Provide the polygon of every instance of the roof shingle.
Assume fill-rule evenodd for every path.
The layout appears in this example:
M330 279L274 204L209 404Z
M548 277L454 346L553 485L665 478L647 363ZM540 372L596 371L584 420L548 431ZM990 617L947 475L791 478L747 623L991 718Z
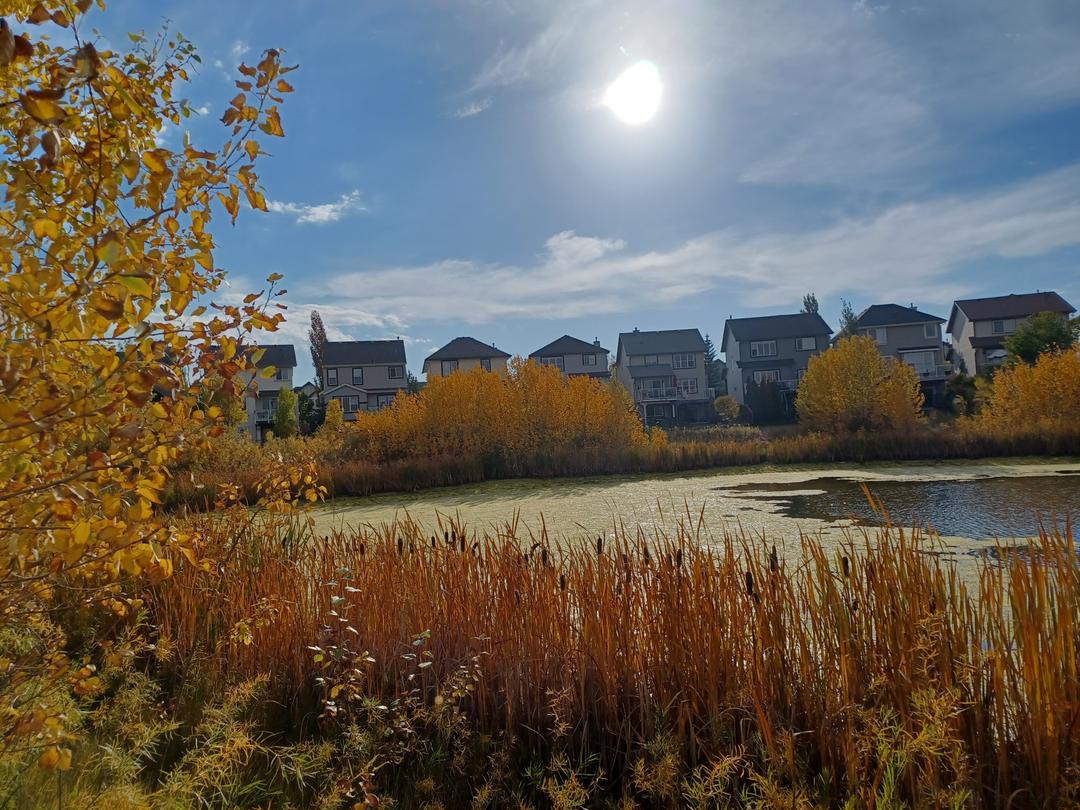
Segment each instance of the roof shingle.
M957 310L963 311L967 318L972 321L998 319L1020 318L1047 311L1069 314L1076 310L1073 306L1054 291L1017 294L993 297L958 300L954 302L946 330L952 333Z
M325 345L323 361L325 366L347 366L397 364L404 364L406 360L404 342L398 338L394 340L345 341L328 341Z
M636 331L620 334L619 339L620 348L626 355L663 354L678 352L705 352L706 346L699 329L686 329L649 331Z
M797 313L789 314L731 319L726 320L725 331L730 330L737 341L749 341L827 335L831 335L833 329L817 314Z
M946 319L923 312L911 306L906 307L893 303L886 304L874 304L864 310L856 319L858 326L864 328L871 327L932 322L937 323L944 323Z
M610 353L607 349L595 344L584 341L568 335L563 336L531 353L528 357L542 357L561 356L566 354L593 353Z
M511 358L510 354L491 345L483 343L471 337L463 336L454 339L426 358L425 363L434 360L452 360L490 358Z

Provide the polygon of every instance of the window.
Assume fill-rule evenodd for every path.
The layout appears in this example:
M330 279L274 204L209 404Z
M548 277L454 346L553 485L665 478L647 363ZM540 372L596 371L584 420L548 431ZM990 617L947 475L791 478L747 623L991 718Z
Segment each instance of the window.
M561 370L564 368L564 358L560 356L558 357L545 357L541 358L541 364L545 366L554 366Z
M657 355L645 355L645 365L658 365L658 359Z
M389 379L404 379L404 366L390 366L388 369L388 375Z
M884 327L876 327L874 328L869 328L865 330L865 334L870 337L873 338L878 345L882 345L887 343L887 329Z
M377 396L376 402L376 406L379 410L392 404L395 395L391 394L381 394Z
M924 326L924 337L928 339L933 339L937 338L938 334L937 329L937 324L931 323L925 323Z
M358 409L358 397L354 395L348 395L350 396L333 397L340 402L343 412L348 413L355 413Z
M458 360L443 360L441 363L441 375L445 376L452 373L458 369Z
M355 385L363 385L364 377L362 368L353 367L352 370L352 383Z
M994 320L992 324L992 330L994 334L1003 334L1005 331L1005 320Z
M777 345L775 340L759 341L751 342L750 347L750 351L751 357L758 357L775 356L777 353Z
M780 378L780 373L778 369L772 369L770 370L759 370L753 372L753 379L754 383L759 385L772 382L778 382Z
M674 354L673 357L672 364L674 369L690 369L696 367L696 356L692 353L683 353L681 354Z
M795 349L798 351L812 351L816 350L816 337L812 336L808 337L797 337L795 340Z
M280 367L276 369L275 379L279 381L288 380L288 375L287 370Z
M327 386L336 386L338 383L338 369L334 368L326 369Z
M677 380L677 387L681 395L696 395L698 392L698 380L695 378L691 378L687 379L681 379Z
M597 366L597 359L595 354L582 354L582 366Z
M480 365L483 370L490 372L491 370L491 358L480 358Z
M270 398L265 400L264 401L264 407L269 418L272 419L276 411L277 405L277 398Z

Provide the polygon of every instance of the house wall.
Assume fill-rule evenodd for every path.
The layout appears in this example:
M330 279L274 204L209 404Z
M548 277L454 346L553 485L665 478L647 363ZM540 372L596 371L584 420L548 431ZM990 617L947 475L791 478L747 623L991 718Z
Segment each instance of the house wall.
M395 391L406 386L405 376L407 372L404 364L396 365L363 365L356 364L328 366L324 370L324 391L339 385L353 385L369 391ZM362 382L353 382L353 368L361 369L363 375ZM337 369L337 383L329 383L330 369ZM390 378L390 368L400 369L401 376L397 378Z
M294 369L290 367L280 367L275 377L264 378L252 372L243 371L240 378L243 382L245 393L244 400L247 417L246 428L249 436L256 441L261 441L262 437L259 425L260 418L269 412L270 419L279 392L284 389L291 389Z
M585 365L582 354L570 354L560 355L563 359L563 372L569 375L580 374L592 374L608 371L609 357L607 353L597 349L596 353L591 353L595 360L594 365ZM538 363L553 356L549 355L544 357L531 358Z
M955 311L954 329L951 333L954 350L959 357L965 372L972 375L977 372L975 350L971 343L971 339L975 334L975 328L973 322L969 320L964 312L957 307Z
M933 366L943 369L945 361L941 337L941 325L935 322L922 322L910 324L892 325L859 330L864 334L870 334L875 328L879 336L884 328L885 343L878 342L878 349L885 356L905 360L903 350L921 349L934 352ZM932 327L933 335L923 330L927 327ZM945 376L943 372L933 376L938 377Z
M425 362L424 371L427 381L442 376L442 362L438 360L430 361ZM508 358L497 357L490 359L491 371L505 378L508 373ZM468 371L480 367L480 358L466 358L458 360L457 371Z
M707 374L705 369L704 352L699 351L679 354L693 354L693 367L686 369L674 369L672 375L677 380L697 380L697 393L678 398L682 401L705 401L711 399L707 390ZM628 366L641 367L647 366L646 359L651 359L654 355L628 355L618 366L617 378L632 394L636 403L641 403L640 390L642 380L631 377ZM656 365L673 365L673 354L656 354Z
M796 338L776 338L777 354L765 357L753 357L750 345L760 341L739 341L734 356L736 363L729 363L728 374L729 390L740 404L745 404L746 387L754 381L754 373L758 371L774 370L778 372L778 380L782 383L789 383L792 390L797 387L801 375L807 368L810 357L819 354L828 347L830 335L821 334L803 336L813 337L815 341L813 349L796 349ZM740 361L746 363L754 362L754 367L742 368L736 364ZM767 361L777 361L776 367L770 367ZM733 391L733 381L738 392ZM736 344L733 339L729 344Z

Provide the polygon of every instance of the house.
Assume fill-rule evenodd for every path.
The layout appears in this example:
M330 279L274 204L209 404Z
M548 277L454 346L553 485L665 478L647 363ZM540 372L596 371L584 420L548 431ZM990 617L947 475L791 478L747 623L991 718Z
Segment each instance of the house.
M674 424L708 421L712 417L714 393L707 385L705 361L706 345L698 329L642 331L635 328L632 332L620 333L616 356L616 378L631 392L636 406L646 425L661 423Z
M856 320L858 333L873 338L882 354L907 363L918 372L927 406L942 407L945 403L945 382L952 369L945 357L946 348L942 338L942 326L946 319L917 310L914 305L906 306L890 303L872 305L859 314Z
M1043 312L1055 312L1066 318L1076 311L1058 292L1040 292L954 301L948 322L947 329L964 370L971 375L994 369L1001 365L1007 356L1003 341L1029 316Z
M605 380L610 378L608 363L609 351L601 346L598 339L591 343L565 335L530 354L529 358L542 365L554 366L568 376L587 376Z
M247 373L249 385L245 401L247 416L247 430L252 439L259 442L265 441L272 428L279 392L292 389L293 373L297 363L294 347L290 344L258 345L263 353L254 365L257 371L273 366L276 370L273 376L266 378L257 373Z
M507 373L507 362L511 355L491 345L483 343L471 337L457 337L428 357L424 362L423 370L427 380L446 376L456 371L465 371L479 367L487 371L493 371L505 377Z
M325 344L323 356L323 399L327 403L335 399L339 401L347 421L355 420L358 411L377 410L390 405L396 396L406 388L406 357L403 340L331 341Z
M293 391L297 396L299 398L302 394L313 399L318 395L318 387L313 381L308 381L299 386L294 386Z
M828 348L832 330L818 314L799 313L768 316L728 319L725 324L722 347L728 372L727 379L728 392L741 405L747 404L747 389L753 384L775 383L781 395L779 406L789 417L793 412L794 393L807 367L810 358Z

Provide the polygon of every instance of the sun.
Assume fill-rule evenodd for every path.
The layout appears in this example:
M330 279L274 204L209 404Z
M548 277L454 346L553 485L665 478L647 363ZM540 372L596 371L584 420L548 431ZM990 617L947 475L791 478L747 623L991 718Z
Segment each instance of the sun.
M637 62L620 75L606 90L603 102L622 122L631 125L638 125L646 123L654 117L659 108L663 89L657 67L651 61L643 60Z

